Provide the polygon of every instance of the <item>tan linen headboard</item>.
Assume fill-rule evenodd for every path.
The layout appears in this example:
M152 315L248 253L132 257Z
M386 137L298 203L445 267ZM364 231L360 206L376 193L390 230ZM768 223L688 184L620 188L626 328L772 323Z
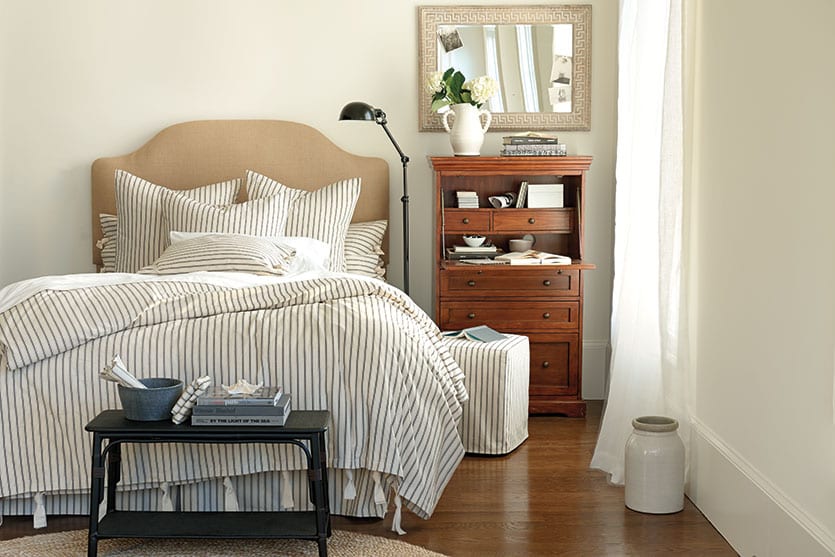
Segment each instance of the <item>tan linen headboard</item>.
M97 159L92 166L92 207L93 263L101 267L101 254L95 243L102 237L99 213L116 214L114 179L116 169L122 169L157 184L173 189L186 189L239 177L244 181L246 169L256 171L293 188L314 190L344 178L362 177L362 190L353 218L354 222L389 218L389 170L386 161L380 158L357 156L341 149L316 129L301 123L275 120L208 120L181 123L165 128L140 148L127 155Z

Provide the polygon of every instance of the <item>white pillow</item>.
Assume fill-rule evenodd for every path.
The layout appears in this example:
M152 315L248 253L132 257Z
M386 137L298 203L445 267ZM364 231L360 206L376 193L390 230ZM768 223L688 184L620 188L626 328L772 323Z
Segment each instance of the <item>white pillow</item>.
M342 180L313 191L297 190L286 186L272 179L253 171L247 171L247 189L250 200L278 198L288 207L286 234L290 236L303 236L317 239L330 244L330 270L344 272L346 268L344 253L345 238L361 189L361 178L355 178Z
M153 262L166 247L168 232L164 224L161 204L164 194L174 197L219 205L228 205L233 203L239 192L241 181L237 179L188 190L171 190L138 177L122 170L115 170L115 187L118 221L115 270L119 272L135 272Z
M209 234L204 236L175 243L169 246L155 262L139 271L142 274L168 275L204 271L244 272L261 275L284 275L290 269L296 250L288 245L268 239L242 235L220 234Z
M330 248L328 244L316 239L304 237L286 237L264 237L264 239L283 244L295 249L296 254L286 271L287 275L310 271L327 271ZM172 231L170 235L170 241L172 245L183 241L207 236L213 233Z

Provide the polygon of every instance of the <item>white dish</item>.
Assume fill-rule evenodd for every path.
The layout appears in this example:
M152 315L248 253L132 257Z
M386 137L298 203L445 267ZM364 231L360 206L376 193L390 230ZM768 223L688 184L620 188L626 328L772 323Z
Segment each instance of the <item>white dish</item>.
M484 243L486 238L480 235L464 235L463 239L466 244L471 247L476 247L480 246Z

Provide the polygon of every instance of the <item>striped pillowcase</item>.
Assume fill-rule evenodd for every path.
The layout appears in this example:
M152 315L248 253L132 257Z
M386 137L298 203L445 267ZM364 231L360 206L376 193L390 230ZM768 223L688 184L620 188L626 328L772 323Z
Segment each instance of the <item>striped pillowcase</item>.
M347 272L378 279L385 280L385 269L383 266L383 262L379 255L371 253L366 253L362 254L345 254Z
M97 244L101 252L102 266L99 272L114 272L116 268L116 258L117 236L118 218L114 215L101 213L99 216L102 233L102 238Z
M168 275L201 271L228 272L243 272L261 275L285 275L296 253L294 248L268 239L242 235L216 234L181 241L170 245L154 263L140 270L139 274Z
M166 223L167 236L170 231L191 232L210 232L272 237L283 236L287 219L287 205L281 197L252 200L227 207L216 207L171 193L163 196L163 216Z
M210 204L227 205L234 203L239 191L241 183L240 178L189 190L170 190L121 170L116 170L115 182L117 213L119 221L117 232L116 253L116 272L135 272L156 260L168 244L168 231L164 223L161 205L164 195Z
M346 254L356 254L373 253L379 255L383 255L382 244L387 226L387 220L378 220L350 224L347 232L344 250Z
M328 243L330 247L330 260L329 269L333 271L344 272L346 268L344 249L345 239L361 189L361 178L353 178L339 181L314 191L297 190L283 185L272 179L252 171L247 171L247 189L250 199L264 199L279 198L288 208L286 236L306 236Z
M351 224L348 229L345 241L346 272L383 279L385 275L385 269L382 257L383 253L382 244L387 226L387 220L378 220Z

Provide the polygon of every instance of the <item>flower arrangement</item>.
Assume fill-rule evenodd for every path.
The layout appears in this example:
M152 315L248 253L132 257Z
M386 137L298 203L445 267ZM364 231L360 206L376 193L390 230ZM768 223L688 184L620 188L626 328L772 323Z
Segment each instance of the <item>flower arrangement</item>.
M426 84L426 89L432 96L431 110L436 111L448 105L463 103L471 104L479 108L497 91L498 87L497 81L486 75L467 81L463 74L452 67L443 72L439 71L428 73Z

